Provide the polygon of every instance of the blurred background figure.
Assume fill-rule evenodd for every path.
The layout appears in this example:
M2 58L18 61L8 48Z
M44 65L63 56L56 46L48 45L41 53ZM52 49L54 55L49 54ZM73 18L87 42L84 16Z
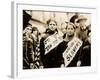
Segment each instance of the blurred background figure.
M66 32L66 28L68 25L68 21L67 23L66 21L62 23L61 26L61 30L63 34L63 38L65 38Z
M88 31L87 36L88 36L83 45L83 49L81 57L81 62L82 62L81 66L91 66L91 31Z
M76 29L77 27L78 29L79 23L77 22L79 17L79 13L75 13L75 15L74 15L70 18L70 22L74 24Z
M79 23L79 27L76 31L77 37L78 37L83 41L82 50L82 55L80 55L81 59L80 57L81 62L80 66L90 66L91 64L91 40L89 39L91 39L89 35L90 35L91 31L91 23L90 25L86 25L87 18L85 16L81 15L80 14L78 21L77 22Z
M22 67L26 69L27 67L28 69L32 68L30 69L39 68L40 64L40 59L39 46L40 42L39 44L39 36L38 38L39 34L38 29L37 28L32 26L33 25L28 25L25 29L23 35L23 56L24 64L23 62L24 67Z
M39 32L37 28L38 27L33 27L32 30L33 44L32 43L33 47L33 54L31 56L32 60L30 68L31 67L32 69L36 69L40 68L40 50L39 46L40 46L39 36Z
M23 69L29 69L30 68L30 64L32 60L31 58L31 54L33 54L33 39L31 33L32 35L32 25L28 24L26 28L24 29L23 34Z
M77 29L76 30L76 36L78 37L83 41L85 41L87 37L88 28L87 27L86 23L87 19L84 15L80 15L78 18L77 23L78 21L79 25Z

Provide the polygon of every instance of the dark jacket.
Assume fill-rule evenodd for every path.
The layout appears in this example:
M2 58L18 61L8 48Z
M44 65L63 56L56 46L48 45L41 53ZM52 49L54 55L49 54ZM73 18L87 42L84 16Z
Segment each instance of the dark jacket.
M87 40L85 43L84 41L83 47L81 59L82 64L80 65L83 66L91 66L91 45Z
M49 36L53 34L53 32L51 33L52 32L48 33L50 32L46 32L46 36L43 37L40 41L40 50L41 60L43 64L44 68L55 68L60 67L60 65L64 63L63 59L62 54L57 53L60 52L58 51L58 47L57 46L49 52L46 54L45 53L45 49L44 40Z
M81 59L81 57L82 53L81 55L82 48L81 46L77 53L73 59L67 67L73 67L77 66L77 61ZM58 47L59 47L58 51L60 54L64 54L63 53L66 49L68 46L68 42L64 41L61 43L60 43Z

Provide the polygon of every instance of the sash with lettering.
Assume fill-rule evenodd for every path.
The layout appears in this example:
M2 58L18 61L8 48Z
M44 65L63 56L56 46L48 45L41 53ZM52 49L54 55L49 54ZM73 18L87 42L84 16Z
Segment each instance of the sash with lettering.
M82 45L82 42L79 38L75 37L68 43L68 46L64 52L63 55L64 60L66 68L68 65L69 65L75 56Z
M60 36L60 35L56 33L57 34L54 34L50 36L44 40L45 50L45 55L48 53L60 44L63 40L62 36Z

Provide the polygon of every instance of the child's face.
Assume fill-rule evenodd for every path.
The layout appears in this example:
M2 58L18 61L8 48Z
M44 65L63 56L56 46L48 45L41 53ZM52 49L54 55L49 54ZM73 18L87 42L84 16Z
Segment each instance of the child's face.
M55 31L57 28L57 26L55 22L54 21L50 21L49 26L48 26L50 30Z

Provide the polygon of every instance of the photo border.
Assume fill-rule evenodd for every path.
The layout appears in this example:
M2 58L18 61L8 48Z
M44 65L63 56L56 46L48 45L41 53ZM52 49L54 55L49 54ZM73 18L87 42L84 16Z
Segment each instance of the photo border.
M92 67L76 67L60 68L44 69L37 69L33 70L35 69L29 70L23 70L22 65L23 65L22 62L22 47L21 49L22 45L22 36L20 36L20 34L22 35L22 32L23 28L22 30L23 26L22 28L18 28L23 25L22 22L22 10L27 8L29 10L41 10L39 9L43 10L47 10L50 11L50 9L53 11L51 8L52 8L54 9L55 12L56 10L60 11L58 10L59 8L62 13L62 10L66 12L70 9L72 9L72 10L74 13L76 8L76 12L79 12L81 10L84 12L88 12L92 14L91 17L92 15L91 22L91 26L94 26L92 27L91 28L92 32L94 31L96 26L97 26L96 23L96 8L90 7L92 8L84 7L74 7L68 6L46 5L34 4L24 3L12 2L12 8L13 6L12 11L12 52L11 56L12 60L11 64L12 68L11 71L12 69L11 73L12 77L16 78L17 77L36 77L41 76L41 77L49 75L53 76L57 75L55 76L64 75L70 74L83 73L88 73L95 72L97 71L96 64L97 66L97 62L96 58L97 54L95 52L95 48L94 50L95 44L94 39L97 39L94 36L94 34L91 35L92 39L91 40L92 43L91 48L92 46L91 50L92 58L91 62L93 62L91 66ZM56 9L55 10L54 8L58 8ZM94 52L95 54L95 55L93 54Z

